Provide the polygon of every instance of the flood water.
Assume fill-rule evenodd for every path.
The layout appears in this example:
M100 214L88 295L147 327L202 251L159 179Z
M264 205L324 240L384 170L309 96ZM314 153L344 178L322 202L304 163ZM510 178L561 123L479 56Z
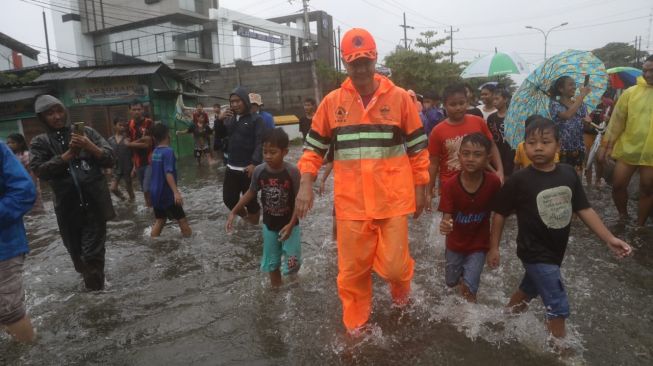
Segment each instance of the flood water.
M331 193L317 199L310 217L302 222L303 265L297 281L271 290L267 276L258 270L262 247L260 228L239 222L233 235L225 235L224 226L228 211L223 205L221 183L225 168L207 167L197 168L192 158L178 161L185 210L194 233L190 239L181 239L177 226L168 224L158 240L148 238L154 215L143 208L142 195L137 193L137 204L116 203L118 218L108 224L106 290L97 294L86 292L62 244L53 213L25 217L31 252L25 264L25 281L28 309L39 335L36 345L19 346L0 334L0 364L13 365L469 365L652 365L653 357L653 228L638 229L617 222L608 187L587 190L592 203L611 229L635 247L634 257L619 261L576 219L563 268L572 314L568 322L568 346L574 351L572 356L561 358L548 349L541 300L534 300L529 311L521 315L505 315L502 308L524 273L515 254L516 227L514 218L509 220L501 249L502 265L498 270L484 270L477 305L463 303L444 284L444 238L436 232L439 214L427 214L410 223L411 252L416 262L411 308L403 312L391 308L388 288L376 277L371 333L355 341L346 336L340 319L341 310L336 288L336 245L331 239ZM297 161L300 149L294 145L288 160ZM45 202L51 212L52 202Z

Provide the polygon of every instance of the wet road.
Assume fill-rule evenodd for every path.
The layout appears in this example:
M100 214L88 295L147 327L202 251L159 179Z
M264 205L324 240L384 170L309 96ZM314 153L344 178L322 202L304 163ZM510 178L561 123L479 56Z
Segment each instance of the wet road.
M416 261L412 307L403 313L391 308L388 289L376 276L372 333L355 342L344 335L335 280L337 272L335 243L331 241L331 199L327 196L318 198L311 216L301 224L304 262L298 280L277 290L270 289L267 276L258 271L262 242L259 228L240 222L232 236L223 232L227 211L221 201L223 168L197 168L191 159L179 161L180 185L185 201L184 206L194 232L192 238L181 240L177 226L168 225L158 240L148 238L153 214L143 209L141 194L135 204L116 203L118 218L108 224L107 257L107 289L100 293L86 293L59 238L53 213L25 218L32 251L25 263L25 278L28 308L40 337L34 346L21 346L11 342L5 335L0 335L0 364L15 365L277 365L281 364L376 365L412 364L417 365L544 365L559 364L618 365L653 365L653 227L641 229L617 223L607 187L587 191L592 203L611 229L635 247L634 257L621 261L614 259L603 244L576 219L563 269L572 311L568 343L577 355L562 360L548 350L541 302L536 299L528 312L518 316L504 315L502 307L522 276L521 266L515 255L515 220L510 218L502 247L502 266L496 271L484 270L477 305L463 304L444 284L444 240L436 231L439 214L426 215L410 223L411 251ZM293 147L289 161L296 161L300 149Z

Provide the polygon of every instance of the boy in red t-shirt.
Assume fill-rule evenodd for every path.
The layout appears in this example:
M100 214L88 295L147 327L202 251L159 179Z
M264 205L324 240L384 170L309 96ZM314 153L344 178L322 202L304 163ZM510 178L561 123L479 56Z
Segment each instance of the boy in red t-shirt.
M460 171L461 167L458 156L460 144L464 136L477 132L484 134L491 141L490 160L493 166L488 168L493 169L501 181L503 181L503 168L497 146L493 141L491 132L482 118L472 115L466 114L468 102L464 85L455 85L447 86L443 93L444 106L447 112L448 118L436 126L429 137L428 149L430 154L430 178L426 208L430 211L431 199L435 194L434 189L436 180L439 176L440 185Z
M486 171L491 153L492 141L483 134L476 132L463 137L458 155L462 170L441 185L441 196L438 210L444 213L439 227L441 233L447 236L445 256L446 261L445 278L447 286L452 287L459 286L461 296L470 302L476 302L476 296L487 251L489 251L491 202L494 196L501 189L501 183L496 174Z

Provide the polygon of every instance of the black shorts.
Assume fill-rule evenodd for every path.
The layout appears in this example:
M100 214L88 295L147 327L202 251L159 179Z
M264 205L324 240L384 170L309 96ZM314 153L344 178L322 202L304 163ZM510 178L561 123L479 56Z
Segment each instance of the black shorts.
M242 195L246 193L249 189L251 184L251 179L246 172L232 169L227 167L224 178L223 189L223 201L230 210L234 208L240 199ZM250 214L258 213L261 208L256 197L246 205L247 211Z
M185 213L182 207L183 206L175 205L174 204L164 209L154 208L155 219L162 219L179 220L185 218Z
M581 169L584 167L585 157L585 152L581 150L576 150L572 151L560 151L559 156L559 162L567 164L572 166L577 169Z

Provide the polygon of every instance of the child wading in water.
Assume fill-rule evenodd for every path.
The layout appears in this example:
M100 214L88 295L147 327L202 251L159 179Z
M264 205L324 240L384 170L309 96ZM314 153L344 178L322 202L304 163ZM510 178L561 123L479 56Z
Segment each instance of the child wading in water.
M430 211L431 205L431 198L437 193L433 190L438 179L440 183L440 187L449 179L456 175L462 169L458 156L460 144L464 136L478 131L492 141L493 137L484 120L474 115L466 114L468 102L465 85L451 85L446 87L443 93L443 99L448 118L436 126L429 137L428 148L430 155L430 165L429 169L430 179L427 194L426 208ZM500 179L503 180L503 169L499 152L496 144L492 142L490 158L492 165Z
M157 146L153 152L151 165L152 169L152 173L150 189L152 203L156 220L152 228L151 235L154 238L159 236L168 218L177 220L183 237L189 237L192 232L182 206L183 200L180 192L177 187L177 182L176 159L173 150L169 146L170 139L169 134L169 130L166 125L159 123L152 128L151 132Z
M554 157L559 147L559 132L553 121L540 117L531 121L525 132L525 150L532 165L515 173L506 183L498 195L495 204L491 235L491 245L487 260L490 267L497 267L499 263L499 245L506 217L516 210L518 224L517 247L517 255L522 262L525 273L517 291L512 295L507 307L514 312L521 312L526 310L528 302L539 295L546 307L547 329L555 338L565 338L565 319L570 315L566 290L563 284L560 269L568 242L572 214L576 213L589 229L599 236L618 257L624 257L631 254L631 247L623 241L615 237L605 226L595 211L591 208L584 191L579 177L572 166L554 163Z
M265 131L262 141L264 163L257 166L252 174L251 185L249 189L240 199L229 215L226 225L227 233L233 229L233 222L238 213L247 203L256 198L257 192L261 191L261 199L263 210L263 256L261 260L261 271L269 273L272 286L281 286L281 272L285 275L297 273L301 263L300 229L295 211L295 198L299 189L300 175L297 167L283 160L288 152L288 135L280 128L276 128Z
M443 184L439 208L443 215L440 225L440 230L443 235L447 235L445 256L446 260L445 280L449 287L459 286L461 295L469 302L476 302L476 295L479 285L481 273L485 262L486 253L489 249L490 229L490 202L501 187L501 182L496 175L486 170L488 163L492 144L488 138L480 133L474 133L464 137L461 143L459 155L462 171Z
M194 114L194 123L186 130L176 131L176 135L191 134L193 135L194 143L194 155L199 166L201 164L202 156L205 156L208 161L209 165L213 165L217 162L212 157L210 150L210 138L212 131L207 120L205 111L198 114ZM201 107L201 104L197 105Z
M125 198L118 187L121 180L124 180L126 188L130 201L134 201L135 197L132 182L131 172L133 168L132 159L133 154L131 150L127 145L130 141L127 136L128 132L128 126L127 122L119 118L115 118L113 122L114 128L114 136L109 137L108 142L112 147L115 158L115 162L112 174L113 179L111 183L110 190L117 197L122 200Z

